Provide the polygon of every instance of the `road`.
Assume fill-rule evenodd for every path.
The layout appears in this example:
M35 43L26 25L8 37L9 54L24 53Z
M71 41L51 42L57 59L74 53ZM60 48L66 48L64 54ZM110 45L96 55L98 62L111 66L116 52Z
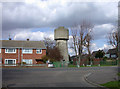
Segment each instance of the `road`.
M106 74L105 73L109 74L109 77L107 80L111 80L110 79L108 79L113 77L113 74L117 73L117 67L82 67L80 68L3 68L2 71L2 80L3 86L12 87L95 87L84 80L84 76L90 73L92 73L94 74L93 78L98 77L97 74L98 75L99 75L100 79L104 79L102 80L106 79L101 76ZM98 74L100 73L100 75ZM95 75L96 73L97 75Z

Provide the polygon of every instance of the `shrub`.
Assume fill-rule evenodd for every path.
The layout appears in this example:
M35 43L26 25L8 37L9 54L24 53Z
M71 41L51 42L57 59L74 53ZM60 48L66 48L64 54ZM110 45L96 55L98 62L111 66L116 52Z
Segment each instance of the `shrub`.
M26 64L26 62L22 62L22 64Z
M49 60L50 59L46 56L43 56L42 58L44 63L47 63L45 62Z
M104 62L105 61L109 59L105 56L106 57L103 57Z

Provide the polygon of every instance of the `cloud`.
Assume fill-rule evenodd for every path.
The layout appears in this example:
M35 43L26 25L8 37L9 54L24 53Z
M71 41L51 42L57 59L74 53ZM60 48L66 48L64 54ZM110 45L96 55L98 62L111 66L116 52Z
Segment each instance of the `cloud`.
M103 44L103 46L101 47L97 47L99 46L95 44L97 43L92 43L91 46L91 51L94 52L92 51L104 50L104 52L107 52L108 50L113 48L113 46L111 45Z
M98 50L98 48L96 44L94 43L92 43L91 46L91 52Z
M104 24L100 25L96 25L93 30L93 36L94 40L102 39L106 39L108 33L110 33L114 27L114 25L110 24Z
M104 44L103 47L102 47L98 49L103 50L106 52L110 49L112 49L114 47L111 45Z
M59 0L57 0L53 2L49 0L45 1L35 1L31 3L27 2L28 3L3 3L3 30L9 30L19 28L31 28L50 27L65 26L69 27L74 24L77 23L79 23L81 20L86 19L91 21L95 24L99 24L114 23L114 20L117 15L117 3L101 3L103 4L98 3L94 3L86 2L87 3L81 2L82 3L78 2L77 3L73 2L66 2Z
M2 39L6 40L7 38L8 40L9 36L12 38L14 38L15 35L19 33L22 33L23 35L28 32L32 30L32 28L26 29L16 28L18 29L13 29L9 31L10 30L6 30L2 31Z
M30 32L26 31L28 32L24 31L16 34L15 33L14 40L26 40L28 38L31 40L40 41L38 40L43 40L45 38L43 37L48 37L52 39L53 41L54 39L54 35L53 35L51 31L51 33L49 32L50 33L44 32L39 32L41 31L34 32L28 31ZM48 36L48 34L49 34L49 35Z

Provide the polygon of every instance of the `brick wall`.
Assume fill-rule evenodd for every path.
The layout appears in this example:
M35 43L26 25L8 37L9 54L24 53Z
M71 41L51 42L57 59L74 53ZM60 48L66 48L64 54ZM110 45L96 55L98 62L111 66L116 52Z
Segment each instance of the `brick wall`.
M100 64L101 59L93 59L92 63L93 61L93 65L97 65ZM80 61L80 65L84 65L82 64L86 65L89 63L87 63L87 59L83 59ZM73 59L73 64L76 65L76 64L78 60L79 59Z
M5 49L3 48L1 51L2 55L2 59L3 65L5 63L5 59L16 59L16 63L21 63L22 59L32 59L33 60L33 64L37 64L36 63L35 59L41 59L42 57L42 56L46 55L46 49L42 49L42 54L38 54L36 53L36 49L33 49L33 53L31 54L23 54L23 57L22 54L22 49L16 49L16 53L5 53ZM0 53L0 55L1 55L1 54Z

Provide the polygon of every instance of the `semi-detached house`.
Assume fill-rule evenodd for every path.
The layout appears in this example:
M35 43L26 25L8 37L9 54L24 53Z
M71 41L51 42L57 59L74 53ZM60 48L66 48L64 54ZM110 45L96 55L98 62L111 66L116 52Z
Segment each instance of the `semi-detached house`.
M46 55L46 48L44 42L40 41L28 41L30 40L25 41L11 40L1 40L0 42L2 45L0 49L0 63L4 64L13 65L25 63L26 64L37 64L40 60L41 62L41 58Z

